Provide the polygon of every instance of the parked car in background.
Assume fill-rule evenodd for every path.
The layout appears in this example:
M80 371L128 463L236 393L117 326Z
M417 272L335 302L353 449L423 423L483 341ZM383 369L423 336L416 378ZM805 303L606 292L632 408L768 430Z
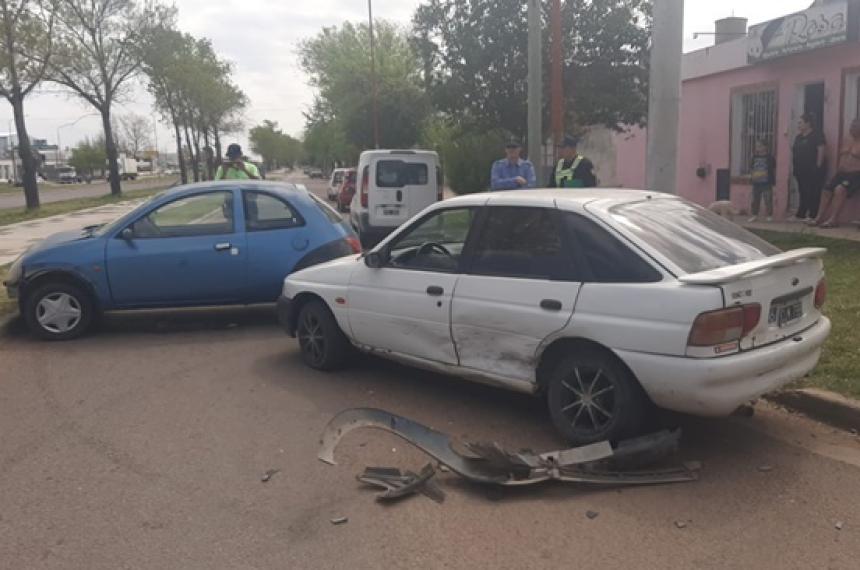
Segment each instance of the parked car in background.
M343 365L353 346L385 358L522 392L544 394L556 429L573 444L623 439L640 433L653 406L701 416L724 416L753 399L803 377L815 368L832 325L821 312L827 294L820 248L784 252L729 221L677 197L637 190L519 190L464 196L433 205L363 256L351 256L292 274L285 281L279 305L280 319L288 333L297 337L304 361L315 369L331 370Z
M336 203L338 211L343 212L348 212L356 190L357 170L353 168L345 171L343 180L336 199Z
M343 180L344 173L346 169L342 168L335 168L332 172L327 190L327 198L331 201L336 200Z
M272 303L278 298L284 277L292 271L361 251L356 235L333 208L300 186L256 181L221 181L180 186L160 194L110 225L57 234L35 245L11 265L5 284L10 298L16 298L27 325L34 334L48 340L66 340L82 335L104 310Z
M324 174L322 170L318 168L311 168L308 174L309 178L314 179L322 179L324 178Z
M350 220L365 246L372 245L428 206L443 199L443 180L437 152L422 150L372 150L361 153L357 171L359 188L350 206Z

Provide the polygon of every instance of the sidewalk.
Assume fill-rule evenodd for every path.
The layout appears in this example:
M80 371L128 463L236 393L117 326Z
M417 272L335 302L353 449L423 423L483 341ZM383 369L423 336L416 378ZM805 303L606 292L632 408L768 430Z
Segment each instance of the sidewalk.
M850 224L843 225L837 228L828 229L824 229L808 226L803 223L769 222L762 222L748 223L744 220L742 221L735 219L736 223L748 229L765 230L787 233L793 233L811 236L817 236L835 239L841 239L853 241L860 241L860 231L857 226Z
M107 223L125 214L141 203L144 200L132 200L45 218L27 221L0 227L0 265L9 264L31 245L53 234L64 231L75 230L92 225Z

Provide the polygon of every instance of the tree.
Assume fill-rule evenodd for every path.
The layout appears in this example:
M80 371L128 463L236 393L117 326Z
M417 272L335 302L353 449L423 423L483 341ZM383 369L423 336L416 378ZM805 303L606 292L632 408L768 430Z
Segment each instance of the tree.
M68 161L70 165L74 167L79 174L87 173L91 176L97 171L103 171L105 166L106 159L105 146L104 142L100 136L92 141L88 138L81 142L75 147L72 150L71 156Z
M137 114L129 114L119 118L119 122L121 126L122 142L119 146L128 154L138 159L141 154L147 147L151 145L151 140L150 136L153 126L148 118Z
M121 192L117 148L111 120L112 104L123 95L123 90L141 66L142 55L137 46L146 41L147 35L160 23L172 20L175 10L148 3L140 5L134 0L57 0L56 55L51 61L49 72L51 80L64 86L97 109L102 118L106 154L109 166L111 193L118 196Z
M414 14L412 43L421 57L425 83L436 108L476 128L502 128L522 137L526 132L527 85L527 5L521 0L475 0L468 2L453 0L427 0ZM561 9L565 33L564 68L566 91L567 123L573 131L595 123L618 129L621 124L642 123L647 113L647 52L649 44L650 0L567 0ZM548 36L544 47L548 52ZM549 64L548 54L544 59Z
M292 167L298 160L301 154L301 142L279 130L276 122L266 120L261 124L249 130L249 138L252 150L263 158L266 170L270 170L280 167Z
M149 89L155 98L156 108L165 120L173 125L182 181L189 181L185 157L189 159L195 182L204 174L210 178L214 176L214 156L221 156L221 135L240 129L241 113L247 102L246 96L231 80L232 66L217 56L209 41L184 34L170 26L160 26L150 32L146 41L139 47L143 61L143 69L148 79ZM201 173L201 143L203 149L210 149L205 154L205 170Z
M299 49L300 65L310 78L310 83L319 91L308 125L336 124L338 131L344 135L347 143L361 149L374 147L372 116L373 112L369 26L346 23L338 27L325 28L316 36L301 43ZM381 146L388 148L412 147L420 137L420 126L430 111L429 103L421 85L420 60L410 44L405 33L390 23L380 21L375 24L374 31L377 49L378 107Z
M12 106L18 141L18 152L22 162L22 176L26 205L28 209L38 208L40 203L37 182L37 164L34 160L25 120L24 100L39 84L45 76L51 53L53 21L49 4L40 0L0 0L0 23L2 27L0 43L0 93Z

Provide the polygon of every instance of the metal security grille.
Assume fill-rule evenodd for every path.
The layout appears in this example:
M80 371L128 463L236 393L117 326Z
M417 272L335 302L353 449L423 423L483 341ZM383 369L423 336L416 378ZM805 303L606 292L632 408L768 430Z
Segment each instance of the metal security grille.
M760 92L745 94L741 96L741 129L739 142L740 146L739 161L737 172L744 176L750 174L751 162L755 152L756 141L763 141L773 154L775 150L777 113L777 97L775 89Z

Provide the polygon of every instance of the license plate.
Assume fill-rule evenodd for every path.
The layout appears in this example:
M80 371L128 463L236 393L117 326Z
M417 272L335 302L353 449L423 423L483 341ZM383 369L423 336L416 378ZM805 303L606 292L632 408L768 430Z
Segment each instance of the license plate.
M802 308L802 302L799 300L788 303L772 305L769 316L769 320L770 324L776 324L780 327L786 326L800 319L803 315Z
M399 209L383 209L383 215L386 216L398 216L400 213Z

